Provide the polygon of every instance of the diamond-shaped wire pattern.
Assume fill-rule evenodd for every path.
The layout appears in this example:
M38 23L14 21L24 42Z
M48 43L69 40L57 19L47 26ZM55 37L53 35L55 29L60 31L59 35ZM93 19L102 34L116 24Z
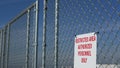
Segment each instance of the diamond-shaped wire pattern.
M120 53L119 55L120 49L120 16L120 1L118 0L59 0L59 6L58 15L59 13L58 21L59 19L58 32L58 68L73 68L74 60L74 39L75 35L76 35L93 32L99 32L98 37L97 46L97 68L118 68L120 63ZM47 30L47 38L50 38L48 39L46 40L50 40L52 41L47 42L47 45L48 43L51 50L48 50L48 52L49 52L55 49L52 47L54 46L53 44L49 44L50 43L54 42L53 39L51 39L51 37L53 38L55 36L52 36L54 32L50 32L54 30L56 30L52 28L54 23L54 20L52 23L51 21L55 17L53 17L55 13L53 15L52 10L54 13L53 9L53 7L55 11L55 4L53 4L53 1L48 1L47 4L47 23L50 25L46 27L51 30ZM46 67L50 67L47 65L51 64L51 62L50 60L46 60L47 64ZM45 59L49 59L50 55L53 55L50 53L47 53L46 57L48 57ZM93 62L92 60L91 62Z

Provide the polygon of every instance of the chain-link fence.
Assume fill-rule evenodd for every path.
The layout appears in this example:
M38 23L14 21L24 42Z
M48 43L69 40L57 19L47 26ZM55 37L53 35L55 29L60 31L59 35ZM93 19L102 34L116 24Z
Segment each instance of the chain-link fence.
M44 46L45 48L45 56L46 57L42 56L47 59L45 59L45 68L52 68L55 66L56 62L53 62L56 60L55 56L56 54L58 55L57 60L58 68L73 68L74 62L74 41L75 35L76 35L93 32L99 32L97 42L97 68L119 68L120 60L120 53L119 55L120 49L120 27L120 5L120 1L118 0L59 0L58 5L58 10L55 10L57 6L55 5L55 1L57 0L46 0L46 5L44 5L48 7L44 7L46 14L46 46ZM58 34L57 33L58 41L57 47L59 52L55 54L55 32L56 28L55 23L55 17L56 11L58 11L58 15L57 20L58 18L58 24L57 28ZM93 62L92 60L91 62Z
M37 54L37 45L38 41L37 43L38 35L38 26L37 28L38 24L38 1L37 1L21 13L10 22L3 28L0 31L0 68L36 68Z
M43 21L39 21L44 23L39 23L44 26L43 27L39 27L40 29L39 36L38 35L38 6L37 2L32 5L14 19L2 29L0 31L0 68L36 68L37 64L37 43L39 37L39 45L38 56L38 68L73 68L74 66L74 40L76 35L88 33L93 32L98 32L97 36L97 67L95 68L119 68L120 66L120 53L119 55L120 49L120 35L119 37L120 31L119 33L120 27L120 22L119 24L120 18L120 7L120 1L118 0L44 0L44 10ZM43 41L42 39L43 36Z

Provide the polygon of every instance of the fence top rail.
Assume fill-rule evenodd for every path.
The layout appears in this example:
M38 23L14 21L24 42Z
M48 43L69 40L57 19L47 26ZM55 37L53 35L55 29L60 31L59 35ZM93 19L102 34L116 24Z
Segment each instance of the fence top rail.
M5 29L3 28L13 23L19 18L27 12L27 10L31 9L32 8L36 5L36 2L34 2L34 3L29 6L29 7L22 11L22 12L12 19L11 20L10 22L9 22L4 26L0 28L0 30Z

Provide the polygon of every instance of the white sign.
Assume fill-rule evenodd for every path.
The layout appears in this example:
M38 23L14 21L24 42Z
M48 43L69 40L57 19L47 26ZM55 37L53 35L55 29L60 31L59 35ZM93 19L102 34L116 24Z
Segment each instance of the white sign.
M97 37L96 33L87 33L89 34L84 34L78 35L75 37L75 41L74 54L74 68L96 68L96 53L97 49L96 51L97 45Z

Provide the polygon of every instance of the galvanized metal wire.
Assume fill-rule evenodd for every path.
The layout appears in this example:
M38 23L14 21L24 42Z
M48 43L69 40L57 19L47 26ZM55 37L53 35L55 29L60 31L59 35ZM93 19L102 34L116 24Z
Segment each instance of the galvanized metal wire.
M119 14L120 11L119 6L119 0L105 0L68 0L59 0L59 6L58 15L59 13L58 22L59 20L58 29L58 63L58 68L73 68L74 63L73 60L74 62L73 56L74 58L74 41L75 35L76 35L93 32L99 32L98 37L97 46L98 44L97 51L97 68L115 68L119 66L120 60L119 49L120 51L119 41L120 35L119 37L120 31L119 33L120 26L120 22L119 24L120 19ZM55 37L53 36L54 32L50 32L54 30L53 29L52 27L55 27L54 24L55 19L53 19L54 17L55 11L52 10L55 9L55 2L53 5L53 1L48 1L47 4L47 22L49 22L45 27L48 28L47 33L47 37L46 41L48 40L50 41L46 43L50 45L45 47L51 49L46 49L47 53L46 56L46 67L48 68L52 68L48 65L51 65L51 61L47 59L51 58L51 55L54 53L53 50L55 51L53 47L54 45L49 43L53 43L55 41L52 41L51 37ZM55 61L55 57L52 56L52 59L54 58ZM52 54L50 53L52 50ZM48 26L47 26L48 24L50 25ZM52 22L50 21L53 20Z
M120 1L118 0L45 0L44 3L44 9L43 7L44 12L44 23L40 24L39 38L38 35L38 21L37 17L38 11L38 5L34 4L14 19L7 25L2 29L0 31L0 67L3 68L37 68L37 64L39 68L73 68L74 66L74 40L76 35L93 32L98 32L97 37L97 61L96 65L97 64L96 68L116 68L120 67L120 53L119 55L120 49L120 22L119 24L120 18ZM37 54L37 43L39 43L39 51ZM38 57L38 64L37 61L37 55ZM40 26L43 25L43 27Z
M17 16L4 27L0 30L0 68L37 68L37 54L38 38L38 26L37 28L38 24L38 1L35 1L37 2L33 4L24 11Z

